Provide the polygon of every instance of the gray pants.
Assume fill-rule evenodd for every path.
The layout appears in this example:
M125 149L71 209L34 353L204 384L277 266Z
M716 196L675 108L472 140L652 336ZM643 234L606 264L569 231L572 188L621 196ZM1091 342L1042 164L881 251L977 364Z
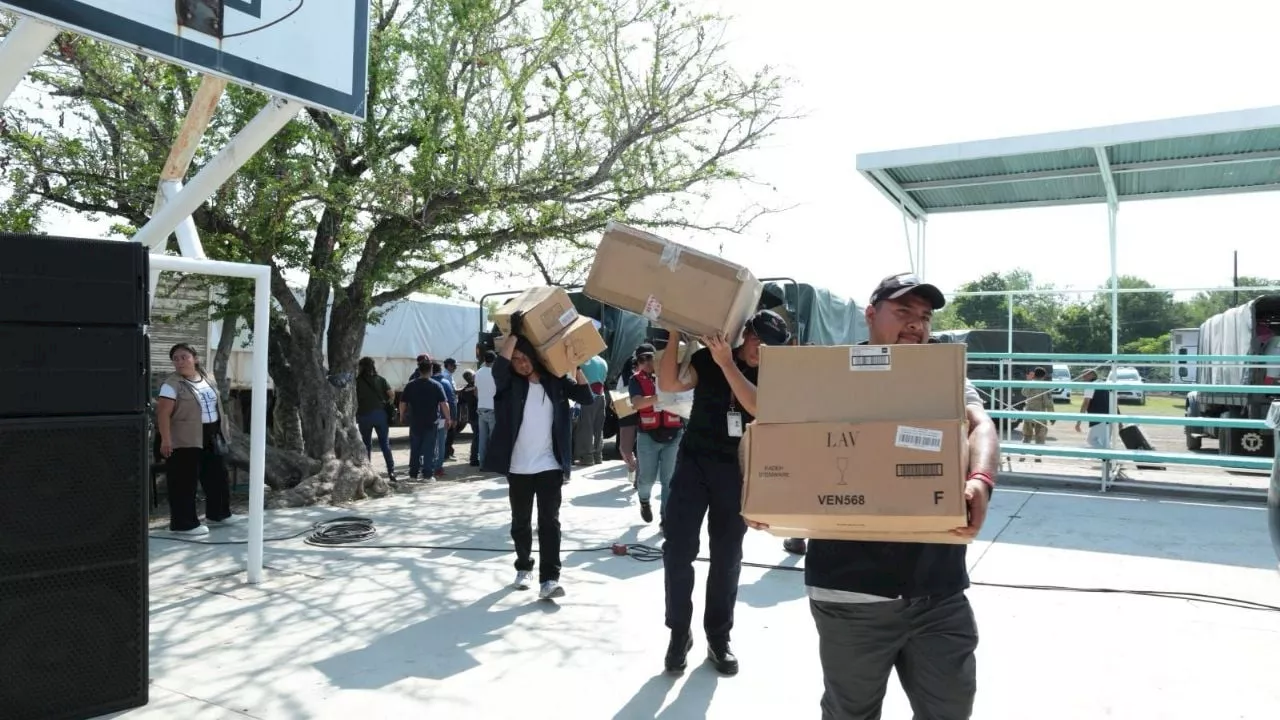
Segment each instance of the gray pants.
M879 720L891 670L895 669L913 710L914 720L969 720L976 692L976 649L978 641L977 625L970 605L964 593L941 597L866 603L809 602L819 636L819 653L823 670L825 691L821 703L823 720Z
M603 454L603 431L605 416L605 398L597 395L591 405L581 406L576 427L574 441L574 458L588 462L601 459Z

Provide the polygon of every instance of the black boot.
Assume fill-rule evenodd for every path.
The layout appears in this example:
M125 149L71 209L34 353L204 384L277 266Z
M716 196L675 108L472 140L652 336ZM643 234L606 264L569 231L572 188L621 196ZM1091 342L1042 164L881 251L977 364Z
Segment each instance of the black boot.
M691 634L687 632L681 633L673 631L665 657L665 668L667 672L683 672L687 666L687 656L693 645Z
M653 513L651 507L650 502L646 501L640 501L640 511L642 519L646 523L650 523L653 519Z
M789 538L784 540L783 547L787 552L802 556L806 554L807 548L807 544L805 538Z
M708 659L719 673L726 675L736 675L740 666L736 657L731 651L727 640L719 639L708 639L708 649L707 653Z

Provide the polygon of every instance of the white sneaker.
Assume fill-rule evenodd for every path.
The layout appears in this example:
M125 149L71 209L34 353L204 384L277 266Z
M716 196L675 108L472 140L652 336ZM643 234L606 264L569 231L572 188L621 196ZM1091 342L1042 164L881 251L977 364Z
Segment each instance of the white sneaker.
M532 571L518 571L515 580L512 585L512 587L518 590L527 590L530 588L531 584Z
M169 532L176 535L193 536L201 536L209 534L209 528L203 524L187 530L169 530Z
M214 520L206 517L205 521L208 525L219 526L226 526L240 524L246 520L246 516L232 515L220 520Z
M551 600L549 599L564 597L566 593L563 587L557 581L549 580L541 583L539 595L539 600Z

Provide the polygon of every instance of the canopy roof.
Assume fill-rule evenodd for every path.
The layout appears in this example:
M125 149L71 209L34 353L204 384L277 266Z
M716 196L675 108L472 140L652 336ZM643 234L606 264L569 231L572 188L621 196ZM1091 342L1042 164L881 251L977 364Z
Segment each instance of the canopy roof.
M1079 204L1280 190L1280 110L1279 106L1094 128L900 150L859 154L856 159L858 171L899 207L916 220L934 213Z

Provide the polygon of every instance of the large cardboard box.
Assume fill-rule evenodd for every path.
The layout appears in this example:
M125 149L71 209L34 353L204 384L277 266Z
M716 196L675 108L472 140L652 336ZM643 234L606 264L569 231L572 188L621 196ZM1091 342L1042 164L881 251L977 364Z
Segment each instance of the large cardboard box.
M897 539L907 533L918 542L965 542L946 532L967 524L967 508L963 495L968 465L967 424L964 403L965 347L957 344L820 347L762 347L757 399L758 415L742 444L744 476L743 513L747 519L768 524L775 533L788 536L831 539Z
M964 344L856 346L761 346L757 396L757 423L776 423L909 420L914 419L956 419L965 417L963 401L966 353Z
M765 523L775 530L797 537L847 539L851 533L943 532L967 524L967 507L963 496L967 463L966 423L962 419L828 423L752 424L744 439L746 472L743 497L743 516L749 520Z
M592 357L601 353L608 347L590 319L585 317L577 317L567 328L547 342L537 346L539 358L549 371L558 376L571 375L575 370Z
M586 295L599 301L678 328L693 335L721 333L735 339L758 305L764 287L747 268L619 223L611 222L606 227L584 289Z
M537 347L551 341L554 337L580 317L565 290L558 287L546 286L530 288L496 310L491 318L503 335L510 334L511 315L518 311L524 312L523 335Z

